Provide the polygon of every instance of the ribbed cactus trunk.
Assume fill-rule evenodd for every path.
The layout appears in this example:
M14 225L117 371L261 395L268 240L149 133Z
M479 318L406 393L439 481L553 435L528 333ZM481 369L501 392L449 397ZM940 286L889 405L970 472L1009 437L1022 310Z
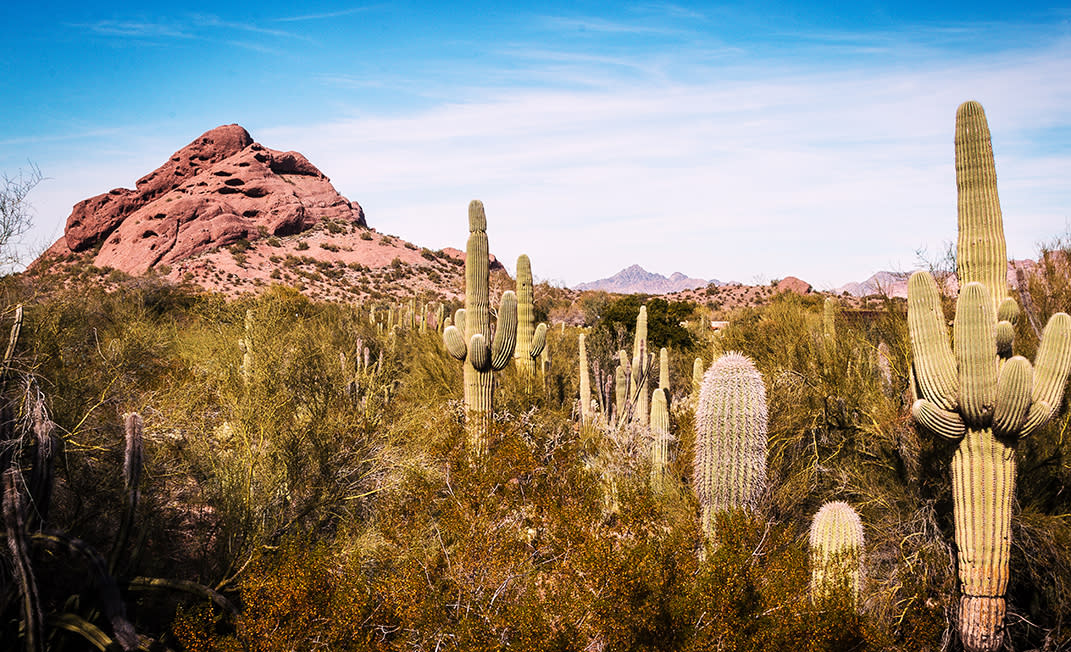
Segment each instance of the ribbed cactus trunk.
M615 374L615 401L614 418L616 424L623 424L627 418L628 410L628 376L625 366L618 364Z
M535 317L533 282L530 260L527 255L522 254L517 261L516 291L518 303L518 329L516 349L514 354L516 366L523 380L526 393L531 393L536 373L536 362L545 347L547 326L543 324L535 325Z
M958 207L957 275L961 284L971 281L980 282L990 290L995 310L1007 295L1007 258L1001 211L997 190L995 164L990 133L983 109L979 103L971 101L963 104L957 109L956 122L955 149Z
M582 425L591 425L593 421L593 417L591 403L591 384L586 349L586 338L584 334L580 334L578 342L579 354L579 374L580 412Z
M855 510L844 501L824 503L813 519L809 535L812 574L811 583L811 597L816 602L837 597L843 590L853 602L858 602L861 580L861 565L864 546L864 534L861 520Z
M659 384L657 388L667 390L667 394L670 387L669 362L668 348L662 347L659 352Z
M653 491L660 492L665 491L667 484L670 449L669 417L667 395L667 390L660 388L653 392L650 420L650 428L652 439L650 485Z
M1013 356L1014 325L1019 308L1007 294L1005 247L989 133L981 106L969 101L957 110L956 139L956 166L959 195L957 268L960 286L951 348L937 284L927 272L916 272L909 281L908 322L912 347L914 388L921 397L911 406L914 419L934 433L959 443L951 463L955 532L961 588L959 627L961 643L968 652L993 652L1002 646L1009 562L1012 504L1016 479L1016 443L1049 420L1059 407L1071 362L1071 319L1064 312L1053 315L1044 331L1034 367L1022 356Z
M646 427L649 417L648 376L649 368L647 345L647 313L646 306L641 306L637 318L635 330L630 389L634 397L633 402L634 407L633 416L634 420Z
M478 459L486 454L491 426L493 402L493 371L501 370L512 357L516 341L517 317L517 304L514 292L508 291L503 294L499 310L498 327L492 342L491 334L489 294L489 260L485 212L481 201L474 200L469 207L469 232L466 260L466 296L464 312L458 311L454 325L444 330L443 339L449 354L463 361L464 393L466 408L466 428L471 456Z
M715 538L715 514L735 509L754 509L766 483L767 427L768 422L765 387L760 374L750 359L738 353L727 353L714 362L705 374L695 417L696 436L694 458L693 485L700 503L702 528L709 541Z

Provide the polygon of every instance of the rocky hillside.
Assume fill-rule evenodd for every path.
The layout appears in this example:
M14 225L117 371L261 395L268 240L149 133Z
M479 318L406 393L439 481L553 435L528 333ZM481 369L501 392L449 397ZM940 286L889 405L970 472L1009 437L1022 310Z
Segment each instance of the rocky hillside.
M190 282L232 296L277 283L295 286L313 298L345 300L368 298L421 296L430 299L456 297L462 291L464 253L457 250L432 251L368 228L362 207L339 194L326 176L300 153L276 151L253 141L249 133L239 125L226 125L210 130L168 158L165 163L136 182L134 189L121 188L78 202L67 221L64 235L31 266L31 273L47 273L64 278L111 277L151 273L178 282ZM464 221L459 217L459 242L464 242ZM492 268L503 269L493 260Z

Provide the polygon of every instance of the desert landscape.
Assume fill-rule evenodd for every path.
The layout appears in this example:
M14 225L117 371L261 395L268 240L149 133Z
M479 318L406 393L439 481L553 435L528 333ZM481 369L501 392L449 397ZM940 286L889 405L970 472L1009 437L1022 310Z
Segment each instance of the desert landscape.
M1051 216L1066 209L1066 74L1066 31L1050 10L986 23L855 8L845 14L752 14L744 6L627 6L576 16L563 7L458 14L488 37L487 54L428 8L266 6L244 18L225 13L121 17L86 7L41 41L65 50L47 61L84 60L86 78L174 69L179 55L216 94L157 106L152 83L137 92L144 105L70 108L65 100L5 128L0 194L0 330L8 337L0 374L0 649L16 651L523 650L565 651L1050 651L1071 650L1071 416L1065 391L1071 367L1071 243ZM352 34L367 35L366 79L290 67L352 53ZM983 46L984 65L962 66L959 34L990 35L998 23L1007 40ZM155 116L149 128L73 130L96 114ZM8 22L33 35L52 23L35 9L19 9ZM461 100L453 94L477 70L488 94ZM984 103L960 95L960 74L981 87ZM925 139L938 104L942 154ZM721 20L756 39L722 42ZM255 68L216 58L215 48L260 62ZM7 149L34 153L42 163L13 164ZM386 101L416 84L411 104ZM360 111L341 99L359 93Z

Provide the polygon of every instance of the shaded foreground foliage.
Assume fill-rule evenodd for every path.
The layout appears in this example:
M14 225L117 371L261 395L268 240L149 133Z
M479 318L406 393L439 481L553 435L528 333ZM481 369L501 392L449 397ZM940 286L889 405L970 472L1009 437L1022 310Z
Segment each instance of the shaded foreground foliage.
M128 615L139 634L173 650L936 650L949 643L956 591L947 445L915 429L907 415L907 344L902 302L890 301L877 317L857 321L844 314L830 336L823 328L821 299L785 294L761 309L741 310L718 336L680 323L704 314L689 307L666 322L665 344L672 345L671 430L676 440L670 491L655 493L648 488L650 435L639 428L580 428L575 420L577 328L550 329L551 369L531 396L510 368L502 373L489 456L475 467L465 452L460 368L444 353L438 333L379 329L368 320L368 307L313 303L293 291L275 287L260 298L231 302L147 279L130 280L116 293L83 290L35 299L12 278L5 303L26 302L26 317L12 381L39 386L61 441L47 526L70 533L105 554L112 549L123 503L123 412L139 411L145 420L145 472L132 541L115 568L116 579L148 576L196 582L228 596L241 610L235 617L205 599L177 593L122 591ZM691 359L737 350L755 359L769 389L769 484L757 514L727 513L718 521L716 549L705 549L689 484L692 460ZM1009 593L1009 642L1017 649L1058 649L1071 641L1071 526L1066 517L1071 463L1065 413L1023 445ZM806 537L812 516L827 500L846 500L861 514L867 538L860 606L834 600L812 605ZM83 580L81 570L56 560L40 592L47 614L74 610L111 635ZM609 371L639 302L611 301L589 339L589 354ZM1032 290L1040 320L1071 302L1063 267L1056 263ZM6 565L0 589L0 634L6 648L23 637ZM47 635L50 647L82 650L84 641L58 628ZM1037 346L1025 319L1018 340Z

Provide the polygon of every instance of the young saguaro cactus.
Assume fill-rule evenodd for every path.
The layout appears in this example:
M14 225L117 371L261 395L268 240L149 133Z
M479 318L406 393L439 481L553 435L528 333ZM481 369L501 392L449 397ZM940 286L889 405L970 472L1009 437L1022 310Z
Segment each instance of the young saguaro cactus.
M912 351L913 390L918 397L911 408L915 420L941 437L959 442L951 463L955 532L961 588L959 631L962 644L968 652L993 652L1002 646L1011 531L1011 516L1016 476L1016 447L1019 440L1035 431L1057 412L1071 366L1071 316L1055 313L1044 330L1034 365L1022 356L1013 356L1013 324L1018 316L1018 305L1007 294L1005 245L989 131L981 105L969 101L958 108L956 122L956 165L959 202L957 265L960 287L953 326L954 346L950 346L938 288L930 273L916 272L908 282L908 322Z
M700 503L702 529L710 541L714 535L714 517L716 513L736 509L754 509L766 482L767 433L768 418L765 387L760 374L752 361L740 353L730 352L717 359L705 373L696 410L693 486Z
M591 397L591 385L586 348L586 337L582 332L578 339L579 375L580 411L582 424L586 426L591 425L594 416L592 412Z
M541 322L537 327L534 323L534 304L533 279L529 257L524 254L518 256L516 278L516 290L518 305L518 329L516 347L514 355L516 367L524 380L526 391L531 391L533 379L536 371L536 363L546 344L547 325Z
M845 501L826 502L815 515L810 529L809 540L811 555L811 597L816 602L839 595L841 591L846 591L853 602L858 602L861 576L860 571L864 546L864 534L861 519L855 510Z
M669 415L666 389L660 388L654 391L652 397L650 420L650 428L652 439L650 487L656 492L660 492L665 489L667 481L669 461L669 450L671 438L669 431Z
M490 317L489 292L489 258L485 211L482 202L474 199L469 206L469 235L465 265L466 271L466 287L465 308L457 313L454 324L443 331L444 345L451 356L463 362L466 412L466 428L471 456L477 459L485 455L488 444L493 404L493 372L503 369L512 357L516 342L517 320L517 301L514 291L503 292L498 313L497 327L492 340Z

